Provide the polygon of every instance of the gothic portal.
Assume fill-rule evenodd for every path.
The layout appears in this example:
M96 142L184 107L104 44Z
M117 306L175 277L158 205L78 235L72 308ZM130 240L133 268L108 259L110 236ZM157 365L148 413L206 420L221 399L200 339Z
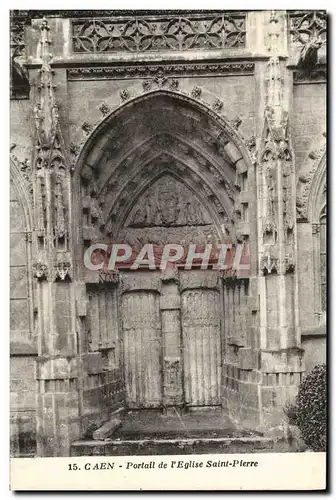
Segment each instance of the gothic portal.
M12 455L69 456L75 441L92 438L92 429L130 410L168 412L218 411L241 428L270 435L284 428L284 406L292 402L304 373L325 360L326 331L326 13L319 11L150 12L84 11L13 11L11 18L12 81L11 86L11 404ZM147 244L158 252L167 244L212 246L229 242L235 250L240 245L248 248L249 272L221 272L213 264L132 269L129 264L112 271L87 269L84 257L93 244L127 243L136 255ZM309 46L318 37L319 48Z

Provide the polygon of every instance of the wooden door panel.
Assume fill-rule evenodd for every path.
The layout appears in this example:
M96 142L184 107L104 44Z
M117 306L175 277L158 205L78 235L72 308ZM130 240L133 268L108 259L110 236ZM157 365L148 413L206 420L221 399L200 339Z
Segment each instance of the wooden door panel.
M183 291L182 296L182 321L184 364L184 379L186 404L192 406L209 406L220 405L221 361L219 295L217 290L194 289Z
M161 368L162 358L162 349L161 328L159 304L159 296L155 292L137 291L124 294L122 298L122 313L124 344L124 354L125 376L126 394L128 406L132 408L159 407L162 403L162 372Z

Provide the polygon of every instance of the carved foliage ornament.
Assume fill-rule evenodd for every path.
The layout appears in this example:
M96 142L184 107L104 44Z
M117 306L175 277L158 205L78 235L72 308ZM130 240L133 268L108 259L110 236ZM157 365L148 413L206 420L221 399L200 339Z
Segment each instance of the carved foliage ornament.
M191 74L200 76L204 75L217 75L253 74L254 70L254 63L242 61L242 62L208 63L182 63L159 65L152 64L146 65L120 66L110 67L94 67L72 68L67 70L68 80L75 80L116 79L122 77L132 77L145 78L154 77L164 71L164 76L182 76L187 74Z
M78 53L127 52L159 51L163 50L174 51L182 51L195 49L200 50L211 50L245 46L245 15L237 14L215 16L207 15L195 15L188 18L184 17L139 17L131 19L121 18L102 18L79 20L72 21L72 33L73 51Z

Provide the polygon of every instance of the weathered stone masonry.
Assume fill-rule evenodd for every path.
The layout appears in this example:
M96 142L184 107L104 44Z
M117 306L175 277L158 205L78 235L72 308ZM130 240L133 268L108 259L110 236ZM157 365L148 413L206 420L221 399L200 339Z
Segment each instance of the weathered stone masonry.
M220 407L241 425L266 433L282 426L284 405L293 399L304 372L325 359L326 291L326 13L321 11L171 12L131 13L110 11L13 11L11 18L11 288L11 398L12 454L36 453L41 456L68 456L72 442L125 408L163 408ZM250 276L224 275L210 269L100 273L87 271L83 264L83 253L93 241L125 240L135 248L151 243L245 242L249 244L251 265Z

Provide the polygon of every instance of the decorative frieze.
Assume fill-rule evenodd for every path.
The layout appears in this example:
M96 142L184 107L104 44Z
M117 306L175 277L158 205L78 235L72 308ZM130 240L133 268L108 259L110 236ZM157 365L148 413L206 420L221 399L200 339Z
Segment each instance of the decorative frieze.
M179 63L160 65L154 64L126 66L122 65L113 67L95 67L71 68L67 70L68 80L88 80L138 78L159 78L171 76L185 76L189 75L198 76L226 76L248 74L254 74L254 63L243 61L241 62L198 63Z
M122 17L86 19L77 19L72 21L72 50L76 53L145 52L201 50L219 50L231 48L244 48L246 35L245 26L245 14L231 13L222 15L206 14L186 17L176 16L138 17L128 18Z

